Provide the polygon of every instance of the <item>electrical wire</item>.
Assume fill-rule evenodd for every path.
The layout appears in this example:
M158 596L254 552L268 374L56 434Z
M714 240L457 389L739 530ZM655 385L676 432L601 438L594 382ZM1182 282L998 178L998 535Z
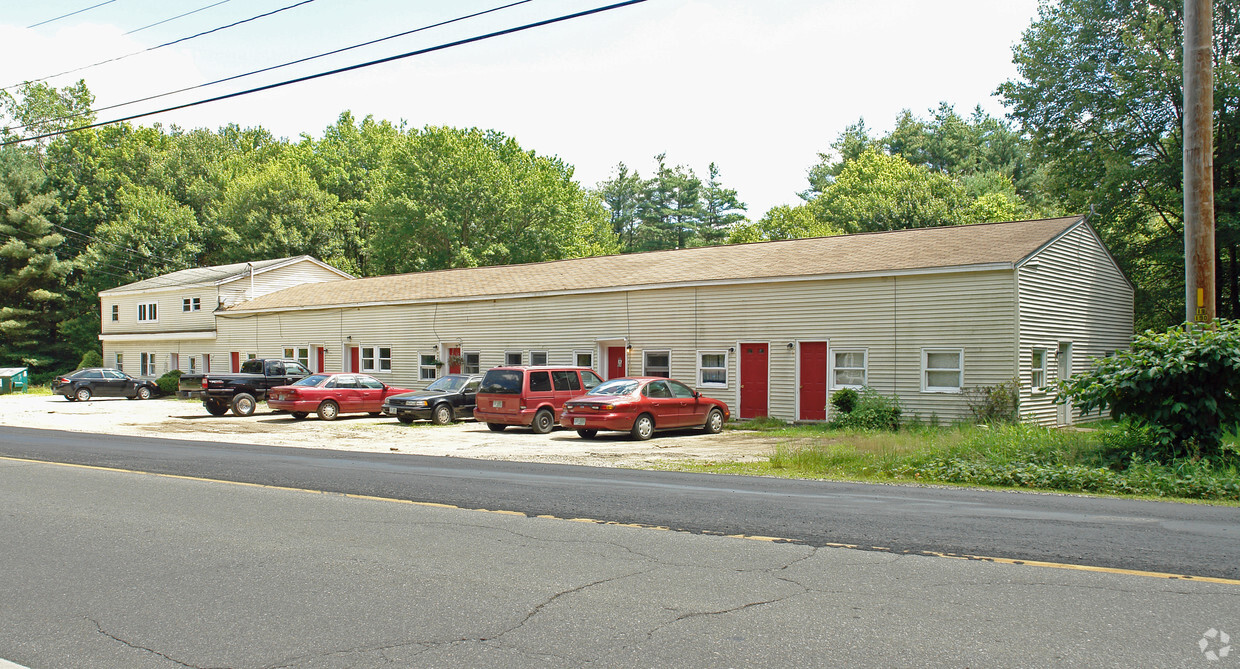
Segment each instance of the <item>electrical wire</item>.
M89 234L84 233L56 224L52 224L55 228L122 250L142 257L148 260L158 260L174 264L181 261L152 254L145 254L139 251L125 247L117 245Z
M219 0L219 1L179 15L175 16L123 33L123 35L128 35L181 18L224 4L231 0Z
M0 89L0 91L8 90L33 81L41 81L93 68L97 66L122 60L183 42L230 28L307 4L317 0L301 0L301 1L269 12L238 21L233 23L157 45L148 48L83 66L23 82L15 83Z
M54 123L114 109L211 86L278 69L372 45L385 41L444 26L527 3L534 0L519 0L508 4L413 29L392 35L345 47L307 57L196 85L121 103L106 106L60 117L43 119L18 126L8 127L11 133L43 123Z
M386 63L411 57L426 54L557 23L642 3L649 0L626 0L626 1L527 24L383 58L236 92L202 100L96 123L0 142L0 147L18 144L123 122L238 97Z
M76 11L27 26L27 30L33 28L81 13L115 2L115 0L105 0L105 1Z

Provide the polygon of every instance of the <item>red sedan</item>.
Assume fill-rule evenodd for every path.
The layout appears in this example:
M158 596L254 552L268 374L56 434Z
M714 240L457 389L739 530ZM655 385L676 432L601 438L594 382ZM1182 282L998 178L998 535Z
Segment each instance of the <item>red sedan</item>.
M302 420L311 412L316 412L321 420L334 420L340 413L368 413L375 416L379 415L385 399L392 395L412 392L408 389L390 386L368 375L349 373L322 373L308 376L292 384L273 388L268 392L267 404L270 409L290 411L294 419Z
M687 428L699 428L708 433L719 433L730 414L727 405L722 401L704 396L678 381L664 378L641 377L613 379L599 385L586 394L566 402L560 421L562 426L576 430L582 438L593 439L599 431L627 431L637 440L649 439L656 430Z

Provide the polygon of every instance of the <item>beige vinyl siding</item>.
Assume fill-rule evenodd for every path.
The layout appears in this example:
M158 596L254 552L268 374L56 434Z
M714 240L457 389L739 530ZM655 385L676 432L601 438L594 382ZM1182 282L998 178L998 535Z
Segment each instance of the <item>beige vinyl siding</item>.
M158 333L213 330L215 323L213 311L216 305L216 292L214 287L199 287L110 295L101 297L102 334ZM158 322L138 322L138 304L157 303ZM199 298L201 306L200 311L183 312L183 298ZM119 306L119 320L115 323L111 319L112 305Z
M1037 253L1018 270L1020 334L1021 415L1040 424L1053 425L1057 422L1054 385L1058 380L1056 355L1060 342L1072 341L1072 373L1087 369L1091 360L1108 352L1127 349L1133 333L1133 291L1091 229L1082 224L1075 227ZM1047 352L1047 391L1040 393L1030 392L1030 372L1033 348L1045 348Z
M218 285L219 298L224 306L231 306L245 300L265 295L302 284L341 280L341 275L308 260L303 260L269 270L255 271L253 278L253 289L251 293L251 281L249 273Z
M147 374L147 378L156 378L171 371L171 354L176 354L178 361L178 368L188 374L191 356L197 360L197 373L203 372L204 356L211 355L210 363L212 371L227 371L228 361L227 355L220 356L215 342L211 340L157 340L148 342L112 342L106 341L102 344L104 365L111 368L115 363L115 353L123 354L123 371L134 376L141 376L141 353L149 353L154 355L155 363L155 374Z

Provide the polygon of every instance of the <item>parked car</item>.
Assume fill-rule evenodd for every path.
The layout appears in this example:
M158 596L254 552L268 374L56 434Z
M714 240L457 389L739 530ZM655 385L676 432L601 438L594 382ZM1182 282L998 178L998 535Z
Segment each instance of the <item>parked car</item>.
M148 399L160 393L158 385L152 381L133 377L119 370L107 368L89 368L75 371L71 374L56 377L52 383L53 392L64 396L71 401L88 401L94 396L105 397L125 397L129 399Z
M722 401L707 397L676 380L656 377L614 378L596 387L584 396L566 402L560 420L561 425L576 430L582 438L593 439L599 431L627 431L637 440L648 440L656 430L698 428L708 433L719 433L730 416L728 406Z
M475 419L486 424L493 431L501 431L510 425L531 427L535 433L544 434L550 432L557 424L556 418L566 401L584 393L603 382L592 369L579 367L494 367L485 373L476 398Z
M178 385L178 397L202 399L205 408L211 415L222 416L231 408L234 414L240 416L252 415L258 402L266 398L269 389L290 384L310 375L310 371L298 361L292 360L254 358L241 362L239 373L211 373L203 375L181 375Z
M458 419L472 417L475 406L475 397L483 377L481 375L449 374L438 379L424 389L403 394L389 396L382 405L382 414L396 417L402 423L410 423L416 419L428 419L437 424L448 424Z
M341 413L367 413L378 416L386 399L393 395L408 393L409 389L390 386L368 375L351 373L326 373L307 376L292 384L271 388L267 394L267 406L274 410L289 411L296 420L303 419L315 411L321 420L333 420Z

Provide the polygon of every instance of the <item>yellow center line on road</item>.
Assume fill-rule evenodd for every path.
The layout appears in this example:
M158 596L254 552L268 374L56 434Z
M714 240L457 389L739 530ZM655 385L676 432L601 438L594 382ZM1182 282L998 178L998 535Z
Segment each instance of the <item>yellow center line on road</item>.
M665 526L610 521L579 517L563 518L550 515L531 516L520 511L472 508L455 505L349 493L339 493L320 490L159 473L129 469L0 456L1 461L58 466L98 471L142 475L171 479L241 486L255 488L343 497L353 499L405 504L430 508L462 510L502 515L520 516L662 531L682 531ZM1142 577L1240 586L1240 579L1232 579L1064 563L928 551L899 551L884 547L836 543L825 543L822 547L873 551L1004 564ZM760 535L726 534L707 531L705 535L777 543L805 544L798 540Z

